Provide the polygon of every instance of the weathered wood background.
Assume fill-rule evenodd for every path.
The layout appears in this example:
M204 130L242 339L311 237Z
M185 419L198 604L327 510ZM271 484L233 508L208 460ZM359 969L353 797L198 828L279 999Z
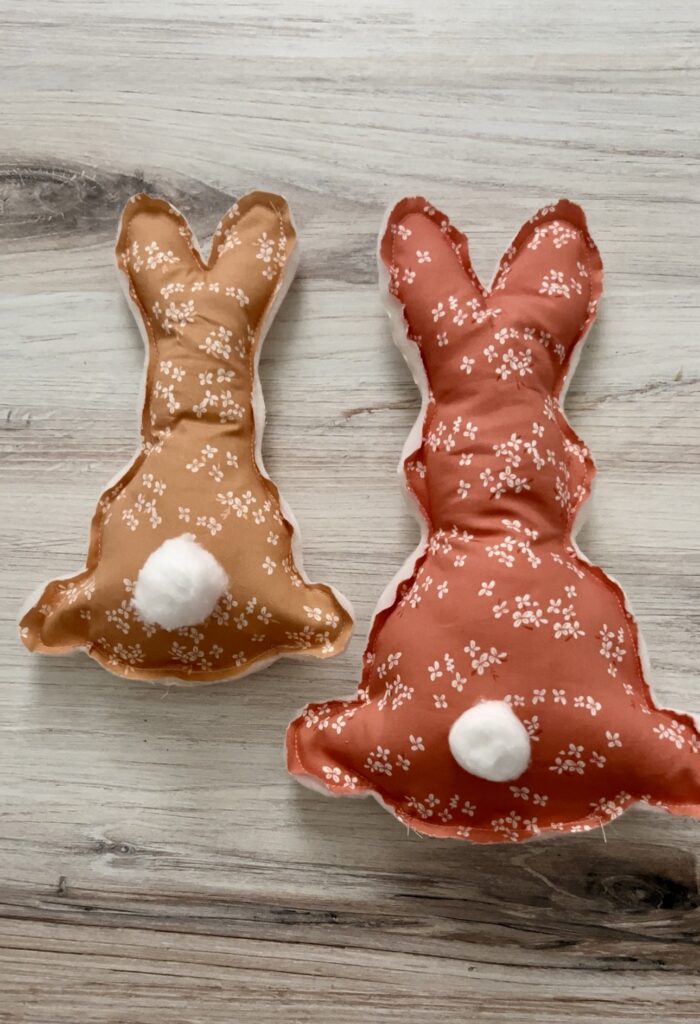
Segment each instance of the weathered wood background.
M15 1024L329 1024L508 1022L531 1024L700 1021L698 823L634 811L602 833L489 849L419 840L370 802L328 801L297 786L284 775L281 738L290 715L307 700L352 691L373 603L418 536L393 471L418 405L416 390L390 341L375 282L374 240L386 205L405 192L424 192L469 230L477 268L486 276L523 219L562 193L583 203L606 264L606 299L568 400L571 419L597 456L601 476L583 548L626 585L650 645L662 700L700 712L696 642L700 585L698 129L700 11L694 1L599 0L563 5L530 0L351 0L189 1L0 0L0 386L1 390L0 591L0 1021ZM14 617L27 593L48 576L80 567L95 496L133 452L143 350L113 269L112 243L120 206L138 188L165 194L191 218L203 243L232 196L254 186L281 190L292 203L305 249L301 270L266 345L262 371L269 411L265 458L304 526L307 569L351 596L359 618L351 649L328 664L283 662L236 685L174 691L112 678L84 657L32 659L16 640Z

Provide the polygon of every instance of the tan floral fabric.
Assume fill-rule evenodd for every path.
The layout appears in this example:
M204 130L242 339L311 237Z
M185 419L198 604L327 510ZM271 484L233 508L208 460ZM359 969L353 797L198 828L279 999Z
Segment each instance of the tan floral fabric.
M280 504L277 488L264 474L257 459L255 423L256 357L275 300L292 274L295 233L286 203L276 195L252 192L230 208L214 235L209 263L203 264L185 219L166 202L141 194L133 197L124 209L115 252L147 339L148 355L140 453L117 481L101 497L93 519L86 568L71 579L51 581L20 622L21 637L28 648L50 654L80 647L116 674L145 679L174 678L195 682L231 678L282 654L305 653L325 658L341 651L350 636L352 620L344 602L328 586L308 583L295 563L292 550L293 527ZM218 560L229 576L229 589L205 623L172 631L141 621L131 602L134 583L147 557L166 540L188 532Z

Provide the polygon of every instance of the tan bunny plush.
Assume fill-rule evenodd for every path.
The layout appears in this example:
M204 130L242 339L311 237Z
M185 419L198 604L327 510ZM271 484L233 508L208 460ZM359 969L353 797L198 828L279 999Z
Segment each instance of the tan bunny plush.
M286 202L279 196L257 192L246 195L227 212L214 234L209 262L203 263L185 219L166 202L139 193L124 207L115 254L148 349L141 447L132 463L101 496L93 519L85 569L72 578L49 582L20 620L21 637L28 649L59 654L79 646L113 673L136 678L209 682L242 675L284 654L334 655L346 645L353 623L348 603L329 586L310 583L303 574L293 517L263 468L260 454L264 409L257 370L262 341L295 271L297 239Z

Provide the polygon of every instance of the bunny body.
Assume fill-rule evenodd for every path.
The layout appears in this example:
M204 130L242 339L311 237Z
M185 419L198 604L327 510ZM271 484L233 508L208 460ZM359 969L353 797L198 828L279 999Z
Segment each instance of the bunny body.
M402 821L422 833L488 842L524 839L545 831L581 831L608 820L639 799L681 814L700 812L700 741L692 718L656 708L645 677L636 626L618 585L581 555L573 538L577 513L588 495L595 469L589 453L562 413L560 399L584 334L594 317L602 283L602 266L579 208L565 201L544 209L525 225L505 255L490 291L483 290L469 262L466 238L423 199L406 199L393 210L380 245L380 263L387 273L393 315L406 334L402 342L427 394L420 443L402 462L407 484L423 517L427 537L407 576L387 594L372 623L356 698L311 705L288 728L289 771L336 794L373 794ZM467 772L450 750L450 731L460 717L483 701L500 702L520 719L530 738L530 762L517 778L496 782Z
M120 478L102 495L93 520L86 569L71 579L51 581L21 622L21 636L29 648L55 654L79 645L113 672L140 678L212 681L245 673L281 654L304 653L327 657L345 646L352 622L345 602L327 586L309 583L300 571L292 517L261 465L259 447L264 416L256 370L262 338L296 266L295 235L287 205L279 196L251 192L230 209L216 231L206 266L195 249L187 222L167 203L144 195L134 196L125 209L117 242L117 262L126 277L130 298L145 333L148 351L141 451ZM230 584L208 619L177 629L166 629L144 619L132 603L139 572L150 555L166 541L187 534L219 563Z

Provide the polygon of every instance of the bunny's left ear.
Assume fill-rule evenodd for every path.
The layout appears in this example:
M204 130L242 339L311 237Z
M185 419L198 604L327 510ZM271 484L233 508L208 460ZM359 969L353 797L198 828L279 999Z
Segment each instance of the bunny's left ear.
M409 336L420 348L429 376L435 375L445 364L443 346L448 343L450 333L454 332L455 338L466 333L472 322L472 314L483 307L485 294L470 263L467 238L451 224L446 216L421 197L409 197L400 201L391 211L384 231L380 239L379 258L388 274L388 290L401 304ZM454 317L457 307L468 311L467 319Z
M582 335L595 316L603 281L603 270L599 252L588 232L585 215L580 207L566 200L560 200L557 204L543 208L523 226L503 257L492 288L492 304L517 317L522 308L520 319L535 320L534 326L549 333L566 349Z
M193 250L191 232L185 218L166 201L140 192L129 199L122 212L116 245L117 266L128 276L132 293L146 311L150 311L154 303L162 300L164 287L182 286L198 268L197 258Z

